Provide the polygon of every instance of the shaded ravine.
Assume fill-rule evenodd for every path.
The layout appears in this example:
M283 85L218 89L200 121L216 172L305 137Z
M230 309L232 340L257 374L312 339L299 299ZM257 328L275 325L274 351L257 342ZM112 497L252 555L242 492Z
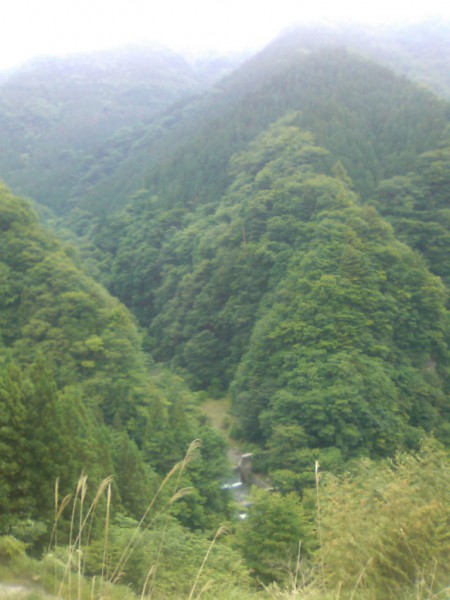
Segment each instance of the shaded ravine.
M201 406L202 411L207 417L212 428L216 429L226 440L228 444L227 458L232 474L225 476L222 485L222 489L227 490L231 493L238 506L239 515L243 519L250 504L250 495L252 486L271 490L270 484L253 471L253 456L242 447L232 436L233 425L237 425L237 420L232 414L230 397L225 397L220 399L209 399L203 402Z
M272 490L271 486L264 478L253 472L253 453L240 453L234 448L230 448L228 455L233 472L233 476L223 484L222 488L231 492L239 508L239 518L246 519L248 509L251 505L251 500L250 496L252 487L256 487L268 490Z

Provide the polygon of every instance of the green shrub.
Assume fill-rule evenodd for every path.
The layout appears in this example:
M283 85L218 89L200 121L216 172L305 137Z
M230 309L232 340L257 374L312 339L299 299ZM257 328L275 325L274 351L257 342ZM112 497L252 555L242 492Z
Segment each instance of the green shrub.
M327 477L321 489L321 507L320 520L323 564L327 584L333 589L341 587L343 591L365 590L371 599L400 598L406 591L421 589L423 594L433 595L448 585L448 566L450 562L450 463L447 453L432 441L426 443L418 455L400 455L393 461L373 462L361 461L357 474L339 478Z
M27 545L23 542L9 535L0 537L0 562L8 562L25 556Z

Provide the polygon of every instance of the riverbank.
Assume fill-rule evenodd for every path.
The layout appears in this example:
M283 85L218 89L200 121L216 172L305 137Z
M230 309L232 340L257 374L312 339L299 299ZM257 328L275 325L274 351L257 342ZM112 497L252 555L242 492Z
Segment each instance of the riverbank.
M221 433L225 438L228 444L228 450L227 454L229 464L235 476L225 484L233 487L235 495L240 503L247 502L250 491L252 485L266 489L271 489L271 484L265 476L253 471L253 465L252 454L249 450L248 446L242 444L232 436L232 432L237 426L237 419L231 413L232 406L230 397L226 397L219 399L208 399L202 403L201 408L203 412L209 420L212 427ZM243 483L242 491L233 486L239 481Z

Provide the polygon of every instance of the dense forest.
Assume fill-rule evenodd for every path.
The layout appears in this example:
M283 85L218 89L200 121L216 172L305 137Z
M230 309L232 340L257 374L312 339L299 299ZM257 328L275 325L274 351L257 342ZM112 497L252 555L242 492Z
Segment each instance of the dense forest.
M158 46L33 62L0 78L0 200L0 560L0 581L25 583L31 598L47 592L63 598L342 598L368 600L446 597L449 591L450 471L449 339L450 155L450 85L442 54L448 46L448 24L430 22L420 26L373 30L321 27L294 27L251 58L238 56L191 61ZM252 489L245 497L233 496L232 456L252 456Z

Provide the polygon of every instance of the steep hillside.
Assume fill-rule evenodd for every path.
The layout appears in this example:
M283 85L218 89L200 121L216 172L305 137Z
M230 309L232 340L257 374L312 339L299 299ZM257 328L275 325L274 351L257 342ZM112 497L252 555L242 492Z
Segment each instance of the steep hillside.
M111 289L133 308L149 332L145 343L157 359L181 369L193 386L217 393L231 387L245 437L277 447L278 426L292 427L306 462L313 460L308 450L331 448L345 458L364 452L375 455L391 454L396 448L416 446L423 432L434 430L443 440L448 436L448 416L444 402L448 391L448 316L446 310L447 291L441 280L429 272L422 258L397 240L392 229L371 206L361 206L342 163L335 163L331 176L322 170L328 151L315 145L312 135L299 128L303 116L293 115L270 128L244 152L233 156L230 165L231 184L215 209L201 206L191 213L180 207L164 209L157 199L143 194L132 204L115 226L122 233L113 262ZM281 468L274 457L272 468ZM303 469L299 461L295 470Z
M183 58L160 46L128 47L120 50L62 58L52 58L37 60L6 76L0 84L0 171L10 186L19 193L28 195L58 212L66 212L82 198L88 197L99 183L109 176L127 156L134 142L134 128L148 127L156 115L172 104L203 89L206 79L210 80L212 76L207 67L193 67ZM121 183L120 190L124 194L140 185L138 181ZM216 77L226 67L226 63L216 67Z
M98 223L80 211L72 213L72 226L94 244L108 288L132 309L146 330L145 347L160 361L180 370L193 387L219 394L231 388L245 437L271 447L278 426L306 427L307 435L298 437L307 462L317 448L329 448L345 459L365 452L375 455L390 454L398 448L416 446L423 432L436 431L441 439L447 439L448 333L445 286L431 272L444 277L446 269L442 253L450 232L446 223L448 183L445 175L450 105L388 70L342 49L297 53L288 40L277 41L222 82L206 97L182 113L161 144L149 170L148 189L137 193L124 211ZM399 237L369 205L375 205L395 226ZM429 265L401 241L423 254ZM280 468L274 458L271 468Z
M427 152L420 157L415 171L405 176L400 176L381 182L377 190L373 203L394 226L398 237L424 256L431 271L442 278L446 285L450 284L450 146L444 145L435 151Z
M275 42L299 51L315 51L320 48L333 47L344 47L388 67L398 74L403 75L443 97L450 98L450 77L448 67L448 58L450 51L450 22L434 19L428 21L387 26L327 25L319 24L307 26L303 25L294 26Z
M99 259L105 272L105 281L111 290L133 309L144 326L149 328L162 309L166 310L179 279L197 255L198 237L208 230L214 214L234 176L230 161L232 154L266 128L287 109L296 108L295 125L314 133L314 141L328 151L321 151L316 167L330 176L336 167L343 177L349 173L354 188L366 202L371 202L377 185L387 177L405 175L419 167L421 153L445 143L449 121L449 105L376 65L346 52L322 52L299 56L276 43L216 87L213 95L203 101L201 115L193 112L161 141L160 160L155 159L148 180L149 190L138 193L123 214L98 222L88 213L74 212L69 223L77 233L88 237L100 251ZM165 347L172 344L170 335L159 341L157 352L160 358L168 356ZM180 264L178 275L167 276L170 263ZM222 373L220 380L228 379L228 368L217 364ZM175 250L180 242L185 239L183 249ZM433 212L435 220L443 217ZM238 352L233 361L240 360Z
M370 192L380 179L412 169L416 154L433 148L443 128L442 111L436 100L369 63L356 58L355 54L378 62L421 82L426 74L439 82L445 77L446 25L433 23L396 30L315 27L295 29L282 35L263 51L227 77L206 97L203 90L242 61L244 56L192 58L186 60L161 47L133 48L87 56L39 61L0 80L0 173L16 192L30 196L64 215L79 206L91 213L106 214L124 205L132 192L145 186L165 195L172 203L205 201L222 193L227 183L225 171L229 157L289 110L302 110L304 127L314 132L319 142L341 158L360 192Z
M48 523L52 513L54 482L59 477L61 494L72 492L82 471L94 482L114 474L115 508L139 519L157 487L160 476L164 475L182 458L192 440L202 437L204 445L190 474L182 484L195 486L195 495L185 501L184 523L206 528L226 507L226 498L221 491L218 480L226 471L223 442L200 422L193 398L181 381L164 371L152 369L149 359L141 349L139 332L131 314L103 288L88 277L76 266L67 248L41 226L28 203L13 196L3 184L0 190L0 460L2 471L0 531L6 531L21 519L36 518ZM206 478L203 454L209 458Z
M289 252L283 251L283 277L274 278L273 292L262 299L249 344L239 366L233 386L235 401L246 435L256 439L262 435L275 450L280 437L295 433L291 442L298 449L335 447L346 456L362 448L372 454L390 453L396 447L417 443L421 431L429 429L439 430L445 412L448 321L445 307L446 291L441 281L428 272L422 260L407 247L397 242L391 229L372 207L361 207L344 182L317 174L289 169L289 161L279 151L274 161L267 138L263 138L260 145L266 150L247 179L247 201L241 204L241 215L250 201L260 209L266 198L265 227L260 234L257 253L273 250L276 273L280 271L276 241L289 239ZM273 459L272 467L282 468L287 464ZM264 192L256 192L264 178ZM279 237L272 235L274 223ZM292 144L287 154L292 161ZM248 226L255 224L255 213Z
M317 141L331 152L330 162L340 159L351 176L358 191L365 196L370 195L380 179L413 170L418 154L434 148L443 135L449 121L449 109L447 104L390 71L343 49L328 49L306 54L279 41L270 46L216 86L208 96L179 117L180 123L161 139L156 153L151 138L146 142L150 168L147 179L148 188L170 205L182 204L192 207L201 202L216 202L228 183L227 169L230 156L242 148L273 122L290 110L299 111L302 126L314 133Z

